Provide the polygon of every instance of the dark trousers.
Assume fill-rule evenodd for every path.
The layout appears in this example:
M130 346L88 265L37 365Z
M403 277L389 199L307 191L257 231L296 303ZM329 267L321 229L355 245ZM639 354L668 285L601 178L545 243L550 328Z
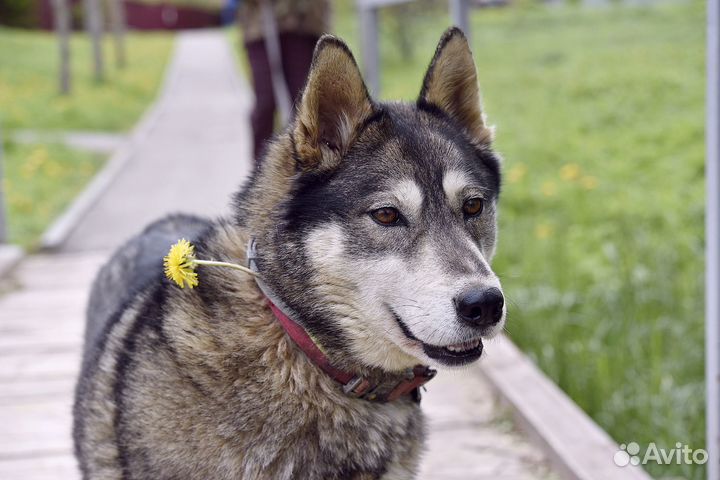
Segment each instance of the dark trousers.
M272 84L271 71L264 39L246 42L245 46L252 71L252 77L256 101L251 117L254 143L254 157L256 162L260 161L267 142L273 133L276 104ZM280 33L280 40L281 57L284 75L290 96L294 101L305 83L309 70L315 45L319 37L312 35L292 33Z

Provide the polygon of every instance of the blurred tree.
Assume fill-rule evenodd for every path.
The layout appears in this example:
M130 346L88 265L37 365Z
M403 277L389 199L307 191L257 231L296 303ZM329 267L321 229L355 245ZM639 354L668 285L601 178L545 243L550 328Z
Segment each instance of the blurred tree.
M123 0L108 0L109 5L108 6L111 27L113 34L115 50L115 60L117 68L124 68L126 64L125 42L126 24L126 20Z
M37 13L35 4L26 0L0 0L0 24L10 26L27 28L31 28L37 26Z
M95 80L99 82L104 79L104 67L102 41L103 31L103 15L100 0L84 0L85 27L91 39L93 54L93 68Z
M71 88L70 51L71 18L68 0L54 0L53 4L55 12L54 18L55 28L58 37L60 62L59 63L59 86L61 94L70 94Z

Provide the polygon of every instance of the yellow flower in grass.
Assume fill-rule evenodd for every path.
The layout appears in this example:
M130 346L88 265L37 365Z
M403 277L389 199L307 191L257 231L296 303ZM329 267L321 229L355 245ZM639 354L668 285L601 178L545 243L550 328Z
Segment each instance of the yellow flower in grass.
M586 176L581 179L581 183L584 189L588 190L592 190L594 189L598 186L598 182L597 178L590 176Z
M523 164L518 164L511 168L508 172L508 179L509 183L516 183L522 180L527 172L527 167Z
M536 238L541 239L541 240L546 239L552 235L553 231L553 230L551 226L546 224L540 224L536 226L535 230L535 234Z
M581 170L580 166L574 163L570 163L564 165L560 170L560 175L563 180L568 181L573 181L578 179L581 174Z
M552 197L556 195L557 191L557 186L555 182L551 181L545 181L542 185L541 190L544 196L548 197Z
M182 239L172 246L168 254L164 258L165 275L183 289L186 283L190 289L198 285L198 279L195 270L194 246L187 239Z

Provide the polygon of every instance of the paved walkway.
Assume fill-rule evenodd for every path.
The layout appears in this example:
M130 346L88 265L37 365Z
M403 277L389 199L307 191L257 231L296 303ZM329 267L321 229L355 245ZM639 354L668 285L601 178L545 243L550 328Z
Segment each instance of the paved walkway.
M223 34L203 32L180 35L165 94L158 107L160 121L138 146L130 163L73 233L61 252L53 255L37 255L25 260L9 281L11 289L0 300L0 480L72 480L78 478L70 437L72 392L79 364L85 302L94 275L113 247L153 219L169 211L191 211L214 214L226 208L228 194L236 188L248 168L249 149L247 130L248 91L238 76ZM443 372L431 383L423 402L429 421L429 443L420 478L430 480L490 479L529 480L547 478L549 474L542 454L514 431L511 423L494 404L488 385L475 370L457 373Z
M114 248L151 221L173 212L195 213L214 216L227 211L230 195L237 190L250 168L250 132L247 120L251 103L251 94L244 81L238 74L233 51L223 34L202 31L179 34L174 58L170 65L163 94L145 122L141 138L134 147L133 153L109 188L74 230L62 247L63 251L82 251Z

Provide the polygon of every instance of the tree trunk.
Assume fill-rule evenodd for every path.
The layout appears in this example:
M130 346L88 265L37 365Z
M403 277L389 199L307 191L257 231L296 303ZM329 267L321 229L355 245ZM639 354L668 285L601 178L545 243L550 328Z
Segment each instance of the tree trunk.
M69 94L71 90L70 46L71 23L70 18L70 13L68 4L68 0L54 0L53 4L55 11L54 17L55 29L58 37L60 62L59 63L59 89L61 94Z
M99 82L104 80L104 68L102 43L103 29L103 16L100 0L84 0L85 25L91 39L93 56L93 70L95 80Z
M114 40L115 60L117 68L125 68L126 62L125 37L126 29L126 20L123 0L109 0L109 11Z

